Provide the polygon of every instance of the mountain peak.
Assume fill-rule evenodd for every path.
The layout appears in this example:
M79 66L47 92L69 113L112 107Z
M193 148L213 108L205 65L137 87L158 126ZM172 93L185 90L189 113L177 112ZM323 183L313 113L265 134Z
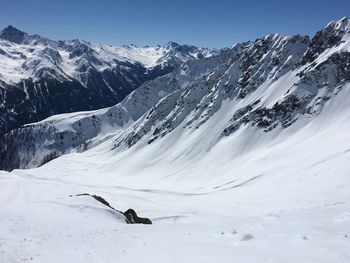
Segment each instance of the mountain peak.
M350 23L348 18L347 17L343 17L343 18L338 21L337 21L336 25L336 29L339 29L337 30L341 29L345 30L350 28Z
M8 40L9 41L19 44L23 43L23 42L27 35L28 34L18 29L11 25L9 25L0 32L0 39Z
M165 46L166 47L170 47L175 48L180 46L181 45L173 41L169 41Z
M350 22L348 18L347 17L343 17L343 18L337 21L332 21L326 25L327 26L323 29L326 30L343 31L345 31L350 28Z
M349 20L345 15L343 18L338 21L349 21Z
M327 49L333 47L338 46L350 32L350 23L348 17L344 17L337 21L332 21L325 26L322 30L318 31L312 39L311 44L305 55L303 59L303 64L314 61L317 57L317 56L323 52Z

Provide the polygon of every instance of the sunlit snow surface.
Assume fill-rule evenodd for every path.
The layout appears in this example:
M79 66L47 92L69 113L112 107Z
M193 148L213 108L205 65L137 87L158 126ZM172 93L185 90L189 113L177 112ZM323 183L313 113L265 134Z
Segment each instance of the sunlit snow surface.
M30 170L16 170L11 173L1 172L0 219L0 262L138 262L251 262L350 262L350 134L350 111L346 104L349 100L349 87L328 103L322 113L306 125L302 119L289 128L268 133L248 127L220 140L214 147L208 147L207 139L217 132L214 125L215 117L192 134L181 128L150 145L134 147L125 151L112 150L113 140L109 140L86 152L65 155L39 168ZM120 211L132 207L141 215L152 219L154 225L126 225L121 217L89 197L68 197L83 192L101 195Z
M277 127L267 132L250 124L242 125L232 134L222 137L222 131L240 106L245 106L259 98L264 105L274 105L293 83L297 72L291 71L284 74L274 83L266 82L240 102L223 96L220 105L206 121L196 127L183 127L193 116L194 111L183 108L184 119L170 132L147 145L147 135L130 148L114 146L123 133L127 134L148 123L150 134L157 122L147 122L143 114L157 103L151 99L133 107L128 104L144 94L145 87L137 90L116 107L88 113L76 113L51 117L48 121L52 121L59 131L72 129L75 122L91 115L102 116L109 110L126 111L121 123L96 135L92 148L82 153L71 153L60 157L38 168L26 170L15 170L10 173L0 171L0 262L85 262L243 262L302 262L350 263L350 88L349 83L343 84L337 92L332 92L317 115L299 114L296 122L287 128ZM89 197L74 197L75 194L86 192L103 196L113 206L122 211L133 207L142 217L149 217L154 225L127 225L121 216ZM338 46L327 50L318 57L316 64L326 60L333 52L348 51L350 40ZM215 93L215 89L196 93L196 86L189 86L188 99L195 101ZM314 85L299 85L295 92L298 96L310 92L323 93L323 88L315 89ZM160 100L170 92L161 86L150 87L158 96L150 96ZM178 88L183 88L190 76L183 76ZM229 71L223 77L236 78ZM166 112L166 105L155 109ZM234 64L230 70L235 73ZM164 76L164 83L169 83Z

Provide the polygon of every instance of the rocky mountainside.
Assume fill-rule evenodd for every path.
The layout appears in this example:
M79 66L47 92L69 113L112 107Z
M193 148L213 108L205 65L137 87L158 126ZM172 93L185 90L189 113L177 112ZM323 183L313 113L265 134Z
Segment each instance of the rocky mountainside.
M210 130L211 135L210 140L214 143L220 140L223 136L229 136L240 128L255 127L265 132L269 132L275 129L284 130L299 120L303 121L310 120L321 112L327 102L340 93L343 89L347 89L350 81L350 24L347 17L337 22L330 23L310 40L308 36L283 36L276 34L267 36L245 46L241 52L232 56L228 62L221 65L209 74L193 82L177 93L172 93L159 102L130 128L115 139L115 148L123 146L130 147L139 142L150 144L177 129L187 130L192 133L200 127ZM211 124L206 125L209 120Z
M196 60L214 55L218 51L211 49L199 48L187 45L181 45L171 42L163 46L147 47L140 48L132 45L128 46L116 46L96 45L82 40L62 41L55 41L36 35L29 35L11 26L9 26L0 32L0 102L0 134L5 133L23 124L41 120L54 114L97 109L114 105L119 102L139 86L146 81L151 80L168 73L181 64L189 60Z
M35 167L43 163L52 158L75 149L80 151L85 150L105 140L115 134L120 132L128 127L141 117L162 99L172 93L182 89L197 78L205 75L222 63L228 60L231 52L239 52L240 49L226 50L221 51L219 55L213 56L199 60L189 60L168 74L146 82L130 94L121 102L114 106L94 111L72 113L53 116L40 122L26 125L18 129L13 130L0 138L0 143L2 146L3 153L1 165L2 169L10 169L14 167Z
M144 83L120 103L112 107L93 112L86 112L53 116L46 120L16 129L2 137L0 145L2 154L0 169L6 169L36 167L60 155L73 151L85 151L103 143L112 150L120 152L147 147L154 144L171 146L191 139L191 143L181 150L189 158L196 158L198 152L209 152L211 148L224 140L238 134L251 134L250 139L294 132L317 119L321 112L339 96L345 96L349 90L350 74L350 23L346 17L338 21L330 23L312 38L305 36L284 36L277 34L272 34L252 42L243 43L221 51L215 56L186 62L172 72L161 77ZM345 103L339 106L338 112L330 112L331 117L347 108Z

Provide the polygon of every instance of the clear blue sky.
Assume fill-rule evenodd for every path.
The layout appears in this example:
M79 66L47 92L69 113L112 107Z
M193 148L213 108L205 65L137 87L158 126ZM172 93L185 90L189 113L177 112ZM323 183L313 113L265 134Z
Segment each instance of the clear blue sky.
M11 24L31 34L38 34L54 39L70 39L79 38L96 43L107 44L128 44L133 43L141 46L148 45L163 44L171 40L177 42L212 47L225 47L241 41L252 40L270 33L295 34L299 33L312 35L332 20L336 20L345 16L350 17L350 0L291 0L287 1L279 0L245 0L241 1L215 0L128 0L121 1L115 0L21 0L0 0L0 28Z

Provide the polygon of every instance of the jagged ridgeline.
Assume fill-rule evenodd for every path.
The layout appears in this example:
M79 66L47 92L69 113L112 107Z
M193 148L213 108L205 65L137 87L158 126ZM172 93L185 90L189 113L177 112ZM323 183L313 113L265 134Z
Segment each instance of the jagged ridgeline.
M187 60L174 67L168 74L146 81L115 106L92 112L75 113L53 116L41 122L32 124L13 130L2 137L0 144L2 154L0 168L5 169L36 167L60 155L73 151L84 151L112 138L113 144L110 149L122 151L131 147L144 146L155 143L173 133L184 134L202 133L207 134L212 144L243 129L248 129L257 134L282 131L290 128L298 122L306 124L316 118L328 103L345 89L349 89L350 75L350 26L348 18L330 23L313 37L303 36L283 36L275 33L251 42L242 43L196 60Z

